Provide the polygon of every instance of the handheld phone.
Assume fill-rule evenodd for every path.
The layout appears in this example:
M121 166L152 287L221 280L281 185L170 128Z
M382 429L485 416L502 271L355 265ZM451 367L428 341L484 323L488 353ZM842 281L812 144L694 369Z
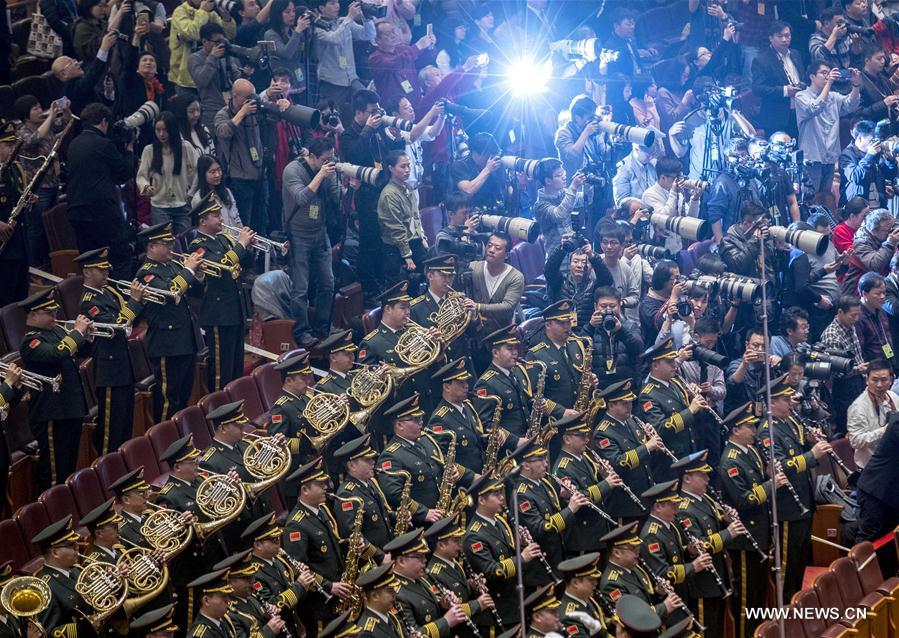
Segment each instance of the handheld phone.
M477 60L478 65L482 66L486 66L488 64L489 60L489 56L487 53L483 53L478 55Z
M137 15L136 24L142 26L148 26L149 22L149 16L146 12L142 12Z
M849 69L839 69L839 76L841 80L851 80L853 76L853 72Z
M433 27L432 23L428 23L426 26L426 30L427 36L432 36L433 34Z
M65 96L53 101L58 111L63 111L70 106L70 99Z

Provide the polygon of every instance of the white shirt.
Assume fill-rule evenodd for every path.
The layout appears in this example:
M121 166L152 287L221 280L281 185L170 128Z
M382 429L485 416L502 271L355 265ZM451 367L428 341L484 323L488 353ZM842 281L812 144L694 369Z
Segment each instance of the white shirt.
M871 458L886 430L887 412L899 408L899 396L888 390L885 405L878 410L873 404L870 395L866 388L853 402L849 407L847 413L847 431L849 440L854 450L854 459L858 468L863 468Z
M491 274L489 268L485 265L483 270L485 281L485 285L489 297L492 297L499 285L511 270L511 266L504 264L504 269L498 275L494 276Z

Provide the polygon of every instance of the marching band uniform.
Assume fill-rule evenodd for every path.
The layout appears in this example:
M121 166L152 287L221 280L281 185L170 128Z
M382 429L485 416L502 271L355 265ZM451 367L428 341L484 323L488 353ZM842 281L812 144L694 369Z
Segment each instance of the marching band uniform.
M97 411L97 427L95 431L95 449L100 456L116 450L132 436L134 405L134 376L128 346L127 331L114 330L112 338L98 338L94 340L92 352ZM129 329L143 309L143 303L131 298L126 299L113 285L108 284L99 289L85 285L81 298L80 313L95 322L125 326ZM102 248L80 254L74 261L81 264L82 269L95 268L108 272L112 267L108 260L109 248Z
M220 619L213 619L200 611L196 616L190 629L187 634L188 638L238 638L237 630L232 619L227 613ZM227 580L228 569L224 568L201 576L188 584L187 587L195 590L194 595L200 601L204 595L220 595L227 596L231 594L233 590Z
M339 469L340 462L334 458L335 451L343 445L348 442L362 436L363 432L352 423L348 423L343 429L327 441L324 452L325 465L329 472L336 475ZM329 361L331 353L346 352L354 359L358 347L352 342L353 334L352 330L346 330L331 335L316 345L316 350L322 353ZM346 397L353 399L348 393L352 382L352 374L338 371L331 368L327 374L316 382L314 390ZM356 405L356 401L350 403Z
M334 513L342 537L348 537L353 528L357 508L361 505L364 510L362 525L362 536L375 547L382 549L393 537L393 524L395 517L379 484L377 477L373 476L367 481L359 480L346 472L344 481L338 489L336 493L340 500L340 505ZM366 435L346 443L334 452L334 459L347 462L361 458L371 459L373 466L377 454L369 445L370 436Z
M376 328L365 336L359 346L359 362L365 364L372 365L380 363L388 363L400 368L405 366L395 351L396 346L400 337L405 331L405 327L394 330L382 322ZM405 302L411 302L412 298L408 295L408 281L402 280L376 298L383 305Z
M50 377L61 375L58 393L45 387L39 392L32 393L29 405L31 430L39 444L39 461L37 470L38 488L43 490L63 481L75 471L84 418L88 413L76 356L83 355L89 341L78 331L66 332L61 326L55 325L47 329L28 326L20 350L23 369ZM39 311L53 312L61 306L52 298L52 288L32 295L17 304L26 312Z
M12 235L0 252L0 264L4 273L4 285L0 287L0 307L19 301L27 296L29 283L28 259L26 247L26 230L25 214L28 209L22 209L19 214ZM23 166L14 159L0 171L0 222L8 223L13 210L17 205L28 182ZM16 144L17 140L15 123L3 120L0 124L0 144Z
M573 408L580 384L586 351L584 340L573 335L569 336L564 344L556 345L544 332L541 339L532 345L525 356L527 361L541 361L546 367L545 397L558 404L568 408ZM576 322L576 316L574 304L570 300L562 299L548 306L541 314L545 320ZM586 373L592 375L592 370Z
M412 638L407 631L404 621L397 615L396 607L383 613L375 610L364 603L361 612L355 623L359 630L359 638ZM392 561L365 571L361 573L357 580L357 584L362 590L364 599L365 594L389 588L388 592L395 592L395 586L397 581L392 569L393 565Z
M393 570L398 583L396 604L400 616L410 622L428 638L448 637L452 631L443 616L438 589L425 575L415 581ZM383 548L393 557L418 555L423 557L427 556L428 548L423 539L421 529L416 529L394 539Z
M119 537L132 546L151 547L140 530L145 520L146 516L137 517L123 509L121 512L122 520L119 527ZM149 493L149 485L142 479L143 465L117 479L109 488L116 496L119 501L125 493L139 490ZM146 513L153 512L148 509Z
M10 613L0 605L0 638L26 638L21 629L20 619ZM0 565L0 589L14 578L13 565L13 560L8 560Z
M130 623L131 635L138 637L142 637L171 638L180 629L172 620L174 605L169 604L141 615Z
M567 587L560 598L564 634L571 638L607 638L608 634L605 615L602 608L602 603L593 595L586 599L575 597ZM598 567L600 556L599 552L591 552L567 560L558 564L557 568L567 582L575 578L590 579L595 588L602 574ZM571 615L572 613L585 614L600 624L600 630L592 631L586 627L583 620Z
M291 474L295 473L299 467L310 460L314 453L311 443L306 436L308 425L302 414L310 400L307 394L297 395L283 388L269 412L270 423L268 429L270 435L282 434L286 437L291 455ZM280 373L282 382L294 375L312 376L308 353L301 353L276 364L274 368ZM283 501L287 507L292 507L299 492L299 483L288 476L279 485Z
M438 434L447 431L455 435L456 445L456 462L473 472L482 472L486 447L486 440L483 425L473 403L467 399L457 406L441 397L428 422L428 428ZM458 358L445 365L432 375L432 379L442 384L456 380L469 381L472 377L465 359Z
M648 573L638 564L628 569L609 561L601 577L599 587L600 594L606 602L609 607L613 607L625 595L630 594L653 606L654 612L663 618L667 613L665 605L660 601L661 597L656 591L652 579ZM631 546L638 553L643 542L636 532L637 523L631 523L615 529L604 536L601 540L610 547L622 545Z

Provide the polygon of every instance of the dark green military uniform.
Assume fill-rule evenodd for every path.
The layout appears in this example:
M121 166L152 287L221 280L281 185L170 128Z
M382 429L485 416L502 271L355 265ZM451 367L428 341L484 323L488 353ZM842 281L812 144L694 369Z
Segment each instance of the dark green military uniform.
M645 436L632 416L622 423L607 412L598 424L594 433L594 449L598 455L610 463L615 471L637 497L654 483L650 467L650 452L644 443ZM646 507L640 507L622 490L614 490L605 499L605 508L613 516L617 516L620 523L642 519L647 513ZM599 401L607 403L618 401L631 403L636 397L631 390L631 380L624 380L616 383L600 391Z
M807 439L803 425L792 416L782 419L774 418L774 455L781 463L783 471L798 496L799 504L792 496L786 486L777 490L777 509L781 532L781 544L785 558L783 575L784 593L785 599L801 589L805 566L811 563L811 531L812 519L815 508L814 491L814 478L810 470L819 463L811 451L812 443ZM772 400L781 397L791 397L796 388L787 384L784 375L770 383ZM761 454L767 458L771 441L766 421L759 427L758 442Z
M140 530L144 523L146 518L153 510L147 509L139 516L133 514L122 509L121 514L122 519L119 525L119 536L130 547L136 546L152 548ZM143 479L143 468L139 467L127 473L115 481L109 488L116 496L119 502L125 494L134 491L141 491L146 495L149 491L149 486Z
M191 627L187 634L188 638L238 638L237 630L231 617L227 614L217 622L199 612L195 618ZM217 594L228 596L233 591L227 580L227 567L204 575L187 584L198 601L205 595L213 595Z
M275 634L272 629L267 626L268 618L266 613L259 601L253 596L242 599L232 595L230 602L230 608L228 614L235 628L238 638L274 638Z
M268 430L271 435L282 434L286 437L292 458L290 472L294 473L300 466L311 460L315 453L313 446L306 435L309 426L302 414L310 400L308 394L298 395L282 388L281 393L269 411L270 420ZM275 368L281 375L282 383L292 376L299 375L306 377L311 382L312 370L310 366L308 353L302 353L276 364ZM296 501L299 490L299 481L286 479L278 484L283 501L289 509Z
M163 633L173 635L180 630L173 620L174 604L168 604L140 615L130 623L129 627L131 631L130 635L138 637L143 636L148 636L155 633Z
M570 335L563 344L557 345L543 332L540 340L531 346L525 356L528 361L542 361L546 366L546 374L545 397L567 408L573 408L580 384L586 351L584 339ZM541 314L545 321L562 322L569 326L576 322L575 304L567 299L561 299L547 307Z
M45 384L40 392L32 392L29 407L30 428L39 445L39 461L37 469L38 489L43 490L63 481L76 470L83 421L88 412L76 357L84 355L88 342L82 334L73 330L70 334L57 325L47 329L29 326L19 349L22 359L22 369L49 377L60 377L58 391L54 392ZM31 296L17 304L26 312L53 312L60 307L52 297L52 289Z
M486 447L486 441L482 423L472 402L466 399L459 407L451 404L442 398L438 403L428 422L428 428L437 433L448 431L454 432L456 439L456 462L474 472L479 472L483 469L484 454Z
M347 474L345 480L337 491L337 496L341 498L340 505L335 513L340 532L343 537L348 537L352 529L359 504L356 499L361 499L364 512L362 526L362 534L366 541L378 548L383 548L392 537L393 524L395 516L388 503L387 499L376 478L364 482Z
M333 394L346 394L350 387L352 379L349 375L343 375L330 369L327 374L316 383L316 389L322 392Z
M99 456L115 451L132 436L134 397L134 378L128 345L128 336L124 330L116 330L112 338L95 338L92 352L95 390L97 399L97 427L95 431L95 448ZM95 322L131 326L144 307L142 303L131 298L126 299L114 286L106 285L99 289L84 286L79 313ZM107 272L112 268L108 260L108 247L83 253L75 259L84 269L91 268L101 269Z
M518 620L518 602L516 589L517 575L515 557L515 543L512 530L505 517L498 515L491 521L477 513L471 516L463 541L464 559L468 562L474 574L483 574L503 624L509 628ZM503 482L487 477L483 477L470 486L469 495L476 504L479 496L504 489Z
M0 248L0 269L3 273L4 281L0 289L0 307L19 301L27 296L29 283L26 218L29 211L27 206L19 211L11 236ZM11 152L13 156L3 165L3 169L0 173L0 222L9 223L12 211L17 205L28 182L24 168L15 158L15 146ZM5 120L0 123L0 144L17 145L16 123Z
M495 400L488 398L495 395L503 400L504 405L499 426L516 437L523 437L527 431L531 412L531 400L536 388L539 371L536 366L529 368L522 364L517 364L510 373L491 363L475 384L475 397L473 402L476 407L482 423L491 423L496 406ZM565 408L546 398L546 415L556 419L561 418Z
M241 290L241 280L222 268L220 277L205 276L206 289L199 315L200 325L203 329L208 350L207 361L207 387L210 392L223 389L227 383L243 375L244 341L247 313ZM239 272L240 267L252 267L254 254L224 232L213 236L199 231L189 246L189 252L200 252L204 259L232 268ZM222 207L214 200L204 200L192 210L192 217L201 218L212 213L220 213Z
M567 586L560 599L560 617L563 627L562 634L570 638L607 638L606 618L600 600L594 595L585 600L574 596ZM588 578L597 586L602 574L598 567L600 556L599 552L590 552L562 562L558 565L558 569L565 579L567 585L571 579L577 578L581 579ZM601 624L601 628L598 632L594 633L574 614L585 614Z
M359 617L354 623L360 628L359 636L367 638L405 638L407 634L402 622L395 612L388 612L386 621L367 607L363 607Z
M196 354L203 346L195 317L185 298L179 304L167 296L165 305L147 304L142 317L147 321L146 343L149 356L157 382L154 386L154 416L157 422L169 419L176 412L187 406L193 388ZM138 270L136 277L142 284L179 295L183 297L190 292L193 296L202 294L203 282L188 269L179 265L173 261L159 262L148 259ZM174 242L170 221L148 228L137 235L148 244L154 242Z
M111 548L95 544L97 529L107 526L114 526L117 531L122 518L113 507L115 499L111 498L88 512L80 521L80 527L86 527L89 533L90 547L83 562L84 567L94 563L105 563L109 565L116 565L127 548L121 544L115 543ZM127 624L127 618L122 608L118 608L107 619L99 633L113 636L118 633L112 627L121 624ZM135 596L131 592L131 597Z
M0 638L26 638L19 619L11 615L4 608L0 612ZM9 560L0 564L0 591L15 575L13 569L13 561Z
M358 356L360 363L367 364L388 363L398 367L404 367L407 365L401 361L395 350L397 344L401 335L405 332L406 328L402 327L395 331L388 327L382 322L378 327L366 335L360 344ZM408 280L399 282L377 297L383 306L401 303L409 303L412 299L408 293Z

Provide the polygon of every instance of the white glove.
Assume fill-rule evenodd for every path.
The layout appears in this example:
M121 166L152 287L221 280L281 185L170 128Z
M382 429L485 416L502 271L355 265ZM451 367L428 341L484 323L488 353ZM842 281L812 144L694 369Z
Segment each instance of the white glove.
M603 628L602 623L585 612L581 611L572 611L565 615L564 619L570 619L575 620L586 627L591 636L595 635Z

